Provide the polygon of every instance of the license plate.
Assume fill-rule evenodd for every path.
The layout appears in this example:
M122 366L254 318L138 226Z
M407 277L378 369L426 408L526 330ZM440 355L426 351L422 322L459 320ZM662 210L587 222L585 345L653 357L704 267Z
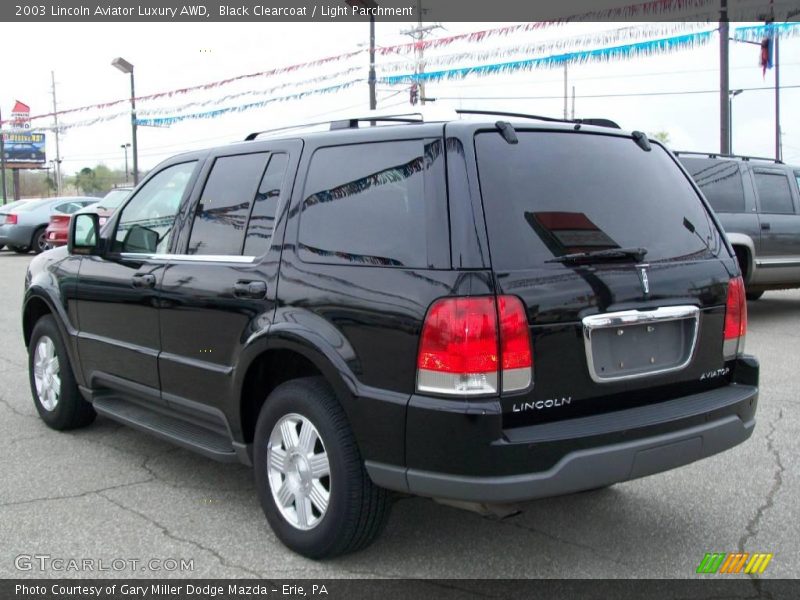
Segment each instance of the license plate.
M589 369L593 380L600 382L612 381L665 373L681 369L688 365L693 355L699 326L699 312L697 307L670 307L647 311L627 311L584 318L584 339Z

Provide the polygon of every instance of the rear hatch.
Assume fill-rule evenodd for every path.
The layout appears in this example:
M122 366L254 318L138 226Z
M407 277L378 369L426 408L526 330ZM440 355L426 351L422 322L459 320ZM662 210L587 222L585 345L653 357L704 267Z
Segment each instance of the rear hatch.
M722 260L731 260L720 233L686 176L662 147L656 144L647 152L629 136L585 131L517 129L518 144L510 144L496 131L478 131L475 144L482 198L497 293L518 296L524 303L530 329L534 364L532 385L524 391L503 394L504 425L515 426L598 413L667 400L727 383L723 353L723 334L727 288L732 275Z

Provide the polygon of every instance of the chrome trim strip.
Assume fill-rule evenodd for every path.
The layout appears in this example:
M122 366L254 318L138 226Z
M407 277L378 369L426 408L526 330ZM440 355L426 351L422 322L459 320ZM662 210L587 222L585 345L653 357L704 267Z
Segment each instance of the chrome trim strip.
M800 267L800 261L796 258L777 258L773 259L756 259L755 262L757 268L770 268L793 267Z
M256 256L210 255L196 255L174 254L120 253L121 258L133 260L159 260L183 262L212 262L235 263L245 263L249 264L255 262Z
M691 361L695 353L699 329L699 307L685 305L683 306L664 307L644 311L632 310L586 316L582 319L584 343L589 373L593 381L597 383L615 382L659 375L684 369ZM693 320L692 340L686 359L681 363L675 366L638 373L614 376L600 376L595 369L592 350L592 334L594 330L624 326L666 322L678 320Z

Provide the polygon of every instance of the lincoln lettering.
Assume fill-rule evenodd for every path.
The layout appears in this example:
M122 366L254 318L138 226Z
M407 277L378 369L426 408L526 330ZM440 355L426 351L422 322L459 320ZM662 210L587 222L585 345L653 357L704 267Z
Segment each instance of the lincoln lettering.
M572 397L564 397L560 398L541 400L530 402L514 403L512 407L513 412L522 412L532 410L540 410L548 408L559 407L568 405L572 402Z

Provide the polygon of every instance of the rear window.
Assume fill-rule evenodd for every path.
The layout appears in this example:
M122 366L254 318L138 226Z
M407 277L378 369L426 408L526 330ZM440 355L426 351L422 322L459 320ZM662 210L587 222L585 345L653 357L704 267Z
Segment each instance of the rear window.
M690 173L698 186L716 212L745 212L745 200L742 180L739 164L735 162L710 159L689 158L682 161L685 167Z
M496 132L479 133L475 140L481 189L489 235L493 266L508 270L529 268L557 256L579 252L619 248L643 247L647 249L646 262L699 259L717 255L722 247L719 233L691 184L666 152L654 143L651 152L645 152L630 138L583 133L518 131L519 144L510 145Z

